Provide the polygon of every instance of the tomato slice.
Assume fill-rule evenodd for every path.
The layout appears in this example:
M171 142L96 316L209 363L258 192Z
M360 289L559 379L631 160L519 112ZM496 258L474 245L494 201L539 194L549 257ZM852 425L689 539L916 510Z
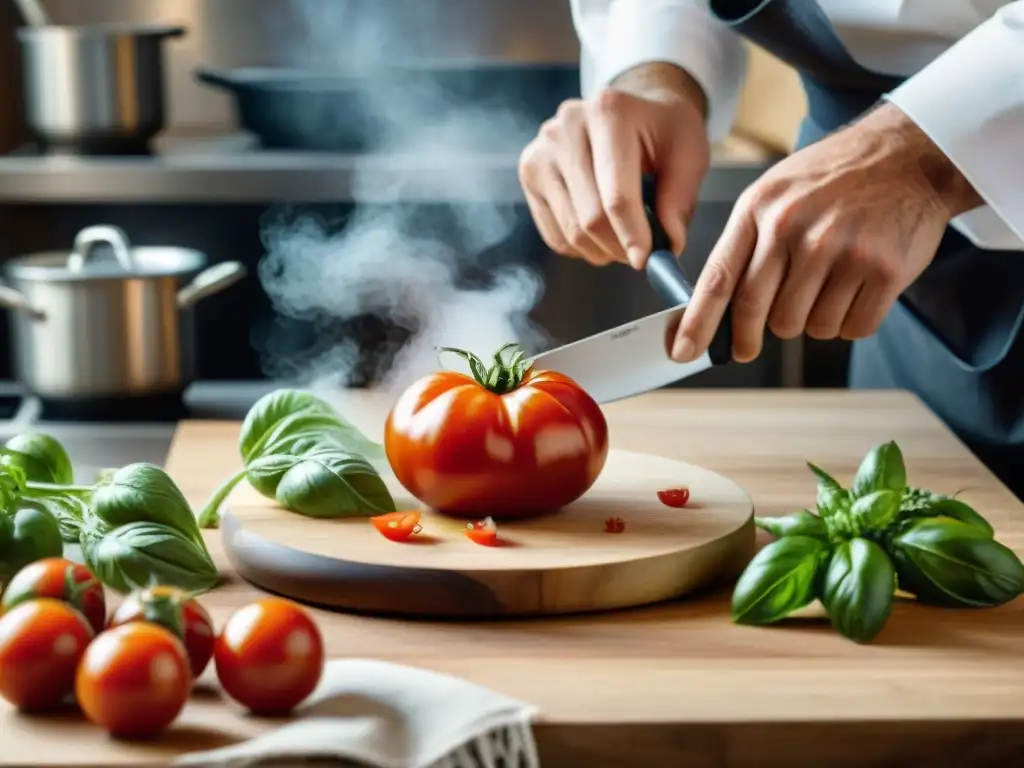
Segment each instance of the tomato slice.
M664 505L675 508L684 508L690 499L690 491L688 486L680 486L680 487L662 490L657 492L658 498Z
M492 518L489 516L481 520L468 524L465 534L470 540L477 544L484 546L496 546L498 533L496 524Z
M625 522L622 518L616 517L611 517L606 519L604 529L606 533L622 533L625 528Z
M417 534L423 529L420 523L421 511L411 511L405 510L372 517L370 519L376 529L386 538L392 541L399 542L407 541L412 535Z

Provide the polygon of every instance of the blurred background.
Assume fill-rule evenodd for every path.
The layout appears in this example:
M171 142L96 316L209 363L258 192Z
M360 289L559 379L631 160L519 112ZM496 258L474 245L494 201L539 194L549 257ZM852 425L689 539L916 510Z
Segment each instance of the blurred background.
M527 0L42 0L49 20L70 30L29 29L14 2L0 2L0 273L17 289L16 259L47 251L63 260L81 229L95 225L116 225L133 246L197 250L209 264L240 262L247 277L198 302L179 328L191 358L177 375L198 382L330 377L348 386L375 383L420 330L465 344L513 332L538 348L577 339L662 308L643 278L619 267L595 269L548 252L531 223L515 174L519 152L562 100L579 95L578 46L566 1ZM694 277L713 246L739 193L790 148L805 106L795 73L758 49L752 49L747 85L731 137L717 146L683 261ZM770 342L759 361L704 373L682 386L768 387L843 386L848 352L844 343ZM0 379L16 387L45 364L18 350L31 320L21 310L0 308ZM111 321L97 322L90 304L74 308L77 335L41 335L51 355L106 343Z

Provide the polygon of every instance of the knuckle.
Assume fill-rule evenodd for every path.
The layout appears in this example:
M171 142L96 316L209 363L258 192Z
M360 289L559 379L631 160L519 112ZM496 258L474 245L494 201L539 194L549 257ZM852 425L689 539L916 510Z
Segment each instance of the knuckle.
M610 216L618 218L623 218L628 214L631 209L633 204L630 198L623 194L617 192L609 195L603 202L605 210Z
M549 118L542 123L539 130L538 135L543 138L549 141L557 141L561 133L561 126L558 118Z
M760 293L751 287L743 287L734 294L731 304L733 314L743 318L754 318L761 317L765 314L766 304L765 300Z
M606 220L603 211L599 210L587 211L581 218L580 226L585 233L590 237L595 238L602 234L606 228Z
M569 245L578 251L584 250L589 243L590 238L578 222L572 222L565 225L565 234Z
M709 261L705 266L701 276L704 282L704 289L707 294L716 299L730 299L735 281L728 267L719 261Z
M622 111L626 101L628 100L628 95L620 91L612 89L605 89L595 96L592 102L592 106L595 112L605 116L618 114Z
M582 116L583 108L583 102L579 99L568 99L560 104L557 109L555 115L555 120L559 122L570 122L579 120Z

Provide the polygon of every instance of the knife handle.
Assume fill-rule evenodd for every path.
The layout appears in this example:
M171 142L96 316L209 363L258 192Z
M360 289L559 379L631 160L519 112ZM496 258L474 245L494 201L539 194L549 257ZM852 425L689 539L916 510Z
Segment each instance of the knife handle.
M645 201L645 208L652 235L652 250L645 269L648 281L657 294L670 306L674 306L687 303L692 299L694 289L671 248L671 243L668 237L649 203ZM727 307L708 349L709 359L713 365L724 365L732 360L732 335L731 312Z

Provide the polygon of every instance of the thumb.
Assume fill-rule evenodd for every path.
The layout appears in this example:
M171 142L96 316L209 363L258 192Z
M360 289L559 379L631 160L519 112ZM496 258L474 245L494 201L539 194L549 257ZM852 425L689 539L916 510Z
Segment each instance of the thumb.
M685 250L689 226L693 216L706 166L700 159L699 150L695 147L683 147L674 148L658 173L655 203L655 210L660 222L672 244L674 253L678 255Z

